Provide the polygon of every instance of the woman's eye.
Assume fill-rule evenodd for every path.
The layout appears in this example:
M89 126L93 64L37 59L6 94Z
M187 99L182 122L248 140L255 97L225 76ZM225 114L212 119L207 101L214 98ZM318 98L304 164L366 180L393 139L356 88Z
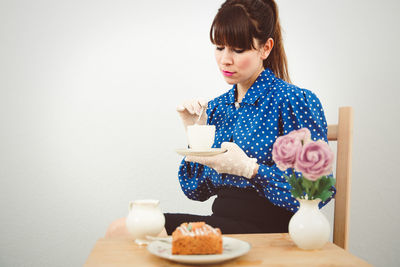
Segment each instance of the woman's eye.
M223 47L217 47L215 48L219 51L221 51L225 48Z
M234 49L232 50L236 53L242 53L246 50L242 49Z

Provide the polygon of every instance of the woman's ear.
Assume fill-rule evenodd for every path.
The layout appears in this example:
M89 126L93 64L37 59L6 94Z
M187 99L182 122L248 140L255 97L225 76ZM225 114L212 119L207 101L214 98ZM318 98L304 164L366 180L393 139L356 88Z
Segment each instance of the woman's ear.
M269 38L261 48L261 59L263 60L267 59L270 53L271 52L274 45L274 40L271 38Z

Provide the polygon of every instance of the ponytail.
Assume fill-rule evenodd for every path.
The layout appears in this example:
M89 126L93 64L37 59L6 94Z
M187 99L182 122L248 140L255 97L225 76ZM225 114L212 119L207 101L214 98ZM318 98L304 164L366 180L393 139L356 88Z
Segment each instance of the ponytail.
M291 82L288 70L288 66L287 59L283 43L282 35L279 17L278 8L274 0L263 0L263 2L269 6L274 16L274 29L271 37L274 41L274 46L270 54L267 59L263 61L264 68L269 68L273 71L276 76L285 81L290 83Z

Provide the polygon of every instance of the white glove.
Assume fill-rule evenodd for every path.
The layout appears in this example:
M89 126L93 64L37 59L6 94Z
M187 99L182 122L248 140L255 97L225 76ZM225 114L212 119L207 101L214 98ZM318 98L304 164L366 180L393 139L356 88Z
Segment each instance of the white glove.
M214 169L219 173L224 173L241 176L251 179L255 172L258 168L257 159L248 157L245 153L236 143L230 142L225 142L221 144L221 148L225 148L228 150L224 153L213 156L208 157L192 156L187 156L184 161L196 162Z
M208 102L204 99L196 99L187 101L181 105L179 105L176 109L178 112L181 118L184 125L186 131L188 125L194 125L197 121L197 124L201 125L205 125L207 122L207 116L206 111ZM200 114L201 116L199 120L199 118Z

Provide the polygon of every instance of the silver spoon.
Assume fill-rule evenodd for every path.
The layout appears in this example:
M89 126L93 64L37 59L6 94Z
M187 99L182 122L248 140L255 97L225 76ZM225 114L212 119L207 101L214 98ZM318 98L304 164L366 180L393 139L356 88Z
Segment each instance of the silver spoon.
M172 243L172 241L171 237L156 237L147 235L146 237L148 240L155 241L159 241L167 243Z
M197 125L200 120L204 111L204 107L202 106L199 116L196 122L195 121L195 125L196 123Z

